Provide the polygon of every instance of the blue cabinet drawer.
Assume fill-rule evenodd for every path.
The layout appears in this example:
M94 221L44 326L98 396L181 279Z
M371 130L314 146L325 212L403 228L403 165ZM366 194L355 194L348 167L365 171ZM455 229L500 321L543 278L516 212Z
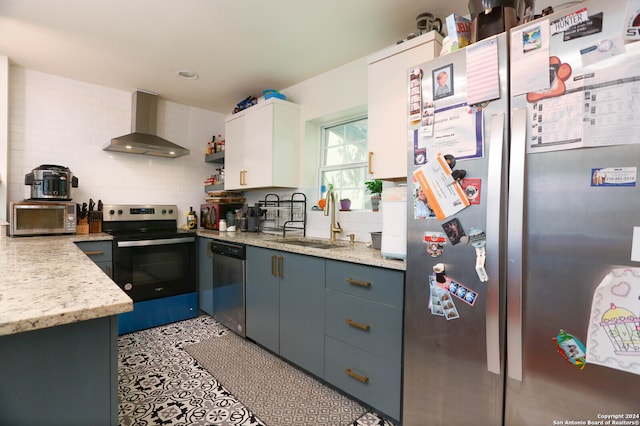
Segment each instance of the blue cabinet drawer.
M392 363L388 360L369 353L353 346L346 344L326 335L325 340L325 380L379 411L397 420L400 414L401 376L401 363Z
M325 334L358 347L390 361L400 363L401 359L402 333L402 310L399 308L327 289L325 293Z
M90 257L92 261L97 262L112 262L112 241L89 241L87 242L77 242L76 244L86 255Z
M326 265L326 287L330 289L402 308L403 304L403 295L404 273L400 271L345 262L337 261L327 260Z

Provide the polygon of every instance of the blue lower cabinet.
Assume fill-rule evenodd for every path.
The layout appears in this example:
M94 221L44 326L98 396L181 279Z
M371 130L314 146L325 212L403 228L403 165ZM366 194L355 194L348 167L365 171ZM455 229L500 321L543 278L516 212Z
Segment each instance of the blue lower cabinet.
M401 363L394 363L354 346L325 335L325 380L342 390L374 408L375 410L387 415L396 420L400 419L401 385Z
M401 403L403 308L404 272L337 261L327 260L325 299L325 380L393 419L399 420Z
M134 303L134 311L123 313L118 316L118 331L120 335L132 332L188 319L196 317L198 313L198 296L196 292Z
M118 426L118 397L117 316L111 316L8 335L0 336L0 425L85 425Z

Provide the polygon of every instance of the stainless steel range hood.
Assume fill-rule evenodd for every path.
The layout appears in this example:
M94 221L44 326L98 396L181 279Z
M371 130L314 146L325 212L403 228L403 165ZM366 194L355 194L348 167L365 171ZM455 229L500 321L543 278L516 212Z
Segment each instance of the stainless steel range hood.
M113 151L173 158L189 154L190 150L182 147L167 140L155 135L156 129L157 107L157 94L139 90L133 93L132 110L132 133L111 139L111 142L102 147L104 151Z

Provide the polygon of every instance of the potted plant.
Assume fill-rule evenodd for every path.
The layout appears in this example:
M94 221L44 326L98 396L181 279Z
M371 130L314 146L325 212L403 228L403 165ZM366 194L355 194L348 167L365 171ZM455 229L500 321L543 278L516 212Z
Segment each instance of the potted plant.
M340 210L345 211L346 211L350 210L351 202L352 201L348 198L341 198L340 201Z
M371 193L371 202L373 211L379 211L379 205L381 197L382 189L382 181L377 179L372 180L365 182L366 189Z

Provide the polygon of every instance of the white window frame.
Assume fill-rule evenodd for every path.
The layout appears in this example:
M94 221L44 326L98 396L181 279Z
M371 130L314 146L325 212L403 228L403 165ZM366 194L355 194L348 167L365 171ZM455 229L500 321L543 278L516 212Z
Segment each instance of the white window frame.
M362 192L365 205L360 209L367 209L367 203L366 190L364 183L367 179L366 175L368 166L368 162L366 158L361 162L328 166L324 166L326 160L325 156L327 151L325 144L326 144L326 130L331 128L365 119L367 119L367 129L368 127L368 114L358 114L347 118L343 118L331 122L325 123L320 127L320 142L319 146L320 152L320 163L318 169L318 179L317 183L318 193L324 198L327 188L325 188L325 193L322 192L322 180L324 172L338 171L342 170L363 168L365 172L365 176L359 187L357 189ZM336 188L336 202L339 202L340 192L340 188Z

